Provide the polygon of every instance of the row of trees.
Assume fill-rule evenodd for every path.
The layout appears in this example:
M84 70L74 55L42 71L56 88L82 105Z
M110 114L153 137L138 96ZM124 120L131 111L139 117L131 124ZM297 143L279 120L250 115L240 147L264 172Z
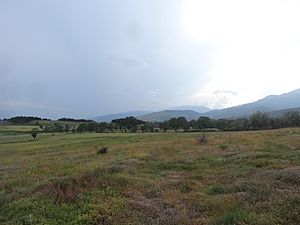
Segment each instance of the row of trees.
M45 125L39 125L40 129L44 132L50 133L59 132L71 132L75 133L77 131L77 127L76 126L72 126L69 124L55 123L51 123L53 124Z
M274 118L265 113L260 112L256 112L248 118L236 119L221 119L215 120L208 117L201 117L198 119L189 121L184 117L173 118L167 121L158 123L156 122L145 122L132 117L114 120L110 123L85 123L80 125L77 129L78 132L90 131L103 132L111 131L112 132L116 131L121 132L157 132L162 131L166 132L171 130L176 131L180 130L192 132L193 131L237 131L252 130L273 129L289 127L300 127L300 112L286 112L282 118Z
M15 116L17 117L13 117L9 119L3 119L3 121L9 122L13 124L27 124L33 121L48 121L50 120L45 118L43 119L39 117L27 116Z
M192 132L193 131L238 131L249 130L272 129L291 127L300 127L300 112L288 112L279 118L270 117L268 114L260 112L256 112L248 118L238 119L221 119L215 120L208 117L201 117L198 119L189 121L184 117L173 118L164 122L145 122L134 117L128 117L114 120L110 123L103 122L99 123L92 121L84 120L81 122L77 121L79 123L68 123L73 122L77 120L69 119L65 124L63 119L58 122L52 122L45 125L40 125L40 129L44 132L99 132L167 132L168 130L177 131L179 130ZM37 117L17 117L9 119L12 122L17 123L37 120Z
M300 127L300 112L288 112L283 115L283 117L277 118L271 117L267 114L262 112L256 112L248 118L236 119L221 119L215 120L208 117L201 117L196 120L187 121L184 117L173 118L163 123L160 123L160 127L165 131L169 129L175 130L181 129L187 131L198 131L209 130L213 131L217 130L224 131L236 131L251 130L270 129L274 129L288 127Z
M93 122L93 120L80 119L66 118L62 118L58 119L58 121L67 122Z
M24 125L25 125L34 121L38 123L40 121L51 121L51 119L37 117L31 116L18 116L7 119L3 119L3 121L8 122L13 124ZM66 118L61 118L56 121L67 122L93 122L93 120L80 119Z

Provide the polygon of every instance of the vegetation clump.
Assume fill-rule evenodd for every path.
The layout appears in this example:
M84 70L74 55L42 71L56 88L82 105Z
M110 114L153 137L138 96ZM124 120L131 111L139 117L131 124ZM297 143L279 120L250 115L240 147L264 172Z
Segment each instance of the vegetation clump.
M223 215L217 220L215 224L218 225L231 225L244 224L248 224L249 218L249 216L247 212L237 207L230 210Z
M226 186L218 185L212 185L214 186L210 186L207 191L207 194L210 195L225 194L228 192L228 188L224 187Z
M31 134L32 138L35 140L37 136L37 129L32 129Z
M203 144L207 143L208 139L207 135L205 134L207 133L203 133L196 139L198 144Z
M230 146L227 144L220 144L219 146L221 150L225 150Z
M98 146L97 149L97 154L106 154L108 150L108 147L104 147L106 146L99 148Z

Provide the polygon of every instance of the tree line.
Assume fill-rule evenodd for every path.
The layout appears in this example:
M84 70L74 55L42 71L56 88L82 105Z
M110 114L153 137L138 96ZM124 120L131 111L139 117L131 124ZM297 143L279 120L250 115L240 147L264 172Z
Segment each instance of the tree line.
M300 112L292 111L286 113L281 117L270 117L267 113L259 112L253 113L249 118L231 119L212 119L208 117L201 117L196 120L189 121L184 117L172 118L164 122L146 122L133 117L129 117L112 120L110 123L106 122L97 122L89 120L79 120L63 118L59 120L61 122L52 122L46 125L39 125L40 131L47 132L93 132L133 132L131 133L140 132L164 132L171 131L175 132L180 131L188 132L207 131L236 131L257 130L274 129L290 127L300 127ZM20 122L25 123L33 120L38 121L43 119L37 119L38 117L18 117L7 120L15 124ZM78 122L76 123L63 123L64 121L69 122Z
M256 112L252 114L249 118L229 119L211 119L208 117L201 117L196 120L187 121L184 117L173 118L160 124L161 128L165 130L171 129L175 131L179 129L186 131L236 131L257 130L274 129L292 127L300 127L300 112L295 111L291 111L286 113L281 117L271 117L266 113L260 112Z
M274 129L290 127L300 127L300 112L287 112L281 117L274 118L263 112L257 112L252 114L249 118L231 119L211 119L208 117L201 117L196 120L189 121L184 117L172 118L164 122L146 122L133 117L129 117L113 120L110 123L104 122L99 123L95 122L82 123L76 128L76 132L133 132L131 133L140 132L164 132L171 131L175 132L180 131L188 132L207 131L236 131L257 130Z
M3 119L3 121L12 123L13 124L20 125L27 124L33 121L50 121L49 119L45 118L43 118L43 119L39 117L29 116L15 116L17 117L13 117L8 119Z

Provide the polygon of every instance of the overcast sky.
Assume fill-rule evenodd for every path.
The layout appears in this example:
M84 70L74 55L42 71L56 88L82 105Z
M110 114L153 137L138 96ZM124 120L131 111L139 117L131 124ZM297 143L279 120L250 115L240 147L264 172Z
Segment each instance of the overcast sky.
M254 101L267 95L291 91L300 87L300 0L294 0L162 0L25 0L0 0L0 117L7 117L22 114L56 118L65 116L70 117L91 117L111 113L134 110L158 110L179 105L202 105L212 108L221 108Z

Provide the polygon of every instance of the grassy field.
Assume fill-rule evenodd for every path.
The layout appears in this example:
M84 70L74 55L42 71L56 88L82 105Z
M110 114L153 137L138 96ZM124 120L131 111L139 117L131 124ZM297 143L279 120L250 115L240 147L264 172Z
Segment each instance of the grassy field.
M20 132L18 133L25 132L31 132L33 128L34 129L40 130L38 126L30 125L26 126L18 125L1 125L0 128L0 135L2 132L2 134L6 132L17 132L15 133Z
M0 133L0 224L7 225L30 224L123 224L181 224L206 224L225 225L242 224L300 225L300 129L284 129L271 131L218 133L208 133L208 144L198 144L195 139L201 134L194 133L110 134L39 134L34 142L31 135L19 133L12 134L8 132ZM108 153L104 155L97 155L95 146L108 146Z

